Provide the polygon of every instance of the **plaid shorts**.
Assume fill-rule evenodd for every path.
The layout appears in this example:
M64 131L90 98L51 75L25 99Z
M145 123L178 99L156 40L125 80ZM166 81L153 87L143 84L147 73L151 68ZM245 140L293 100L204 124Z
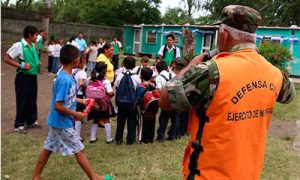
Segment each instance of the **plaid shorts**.
M81 143L80 138L77 133L76 133L74 128L61 129L59 128L49 127L49 130L48 135L45 141L44 146L45 149L50 151L55 152L60 149L61 154L64 156L72 155L77 153L83 149L84 149L84 145Z

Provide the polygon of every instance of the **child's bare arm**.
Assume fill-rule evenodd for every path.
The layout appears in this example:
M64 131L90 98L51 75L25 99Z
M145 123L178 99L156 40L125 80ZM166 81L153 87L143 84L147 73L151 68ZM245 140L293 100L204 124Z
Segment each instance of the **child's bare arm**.
M86 84L84 82L86 81L83 79L79 79L79 82L78 83L80 87L84 86Z
M110 97L113 97L114 96L114 92L113 91L106 94Z
M56 111L60 112L61 114L69 116L69 115L73 115L74 117L74 118L78 119L82 119L86 116L81 112L77 112L70 109L64 106L64 102L62 101L58 101L55 103L55 107L54 107Z
M77 103L79 103L85 105L88 103L86 101L87 99L76 98Z

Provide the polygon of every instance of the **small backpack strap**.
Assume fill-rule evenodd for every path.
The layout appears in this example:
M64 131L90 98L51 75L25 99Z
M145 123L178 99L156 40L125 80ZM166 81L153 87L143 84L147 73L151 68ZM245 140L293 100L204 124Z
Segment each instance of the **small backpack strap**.
M138 75L141 69L141 67L139 67L137 72L136 75Z
M162 77L167 81L169 81L169 79L165 76L163 74L159 75Z

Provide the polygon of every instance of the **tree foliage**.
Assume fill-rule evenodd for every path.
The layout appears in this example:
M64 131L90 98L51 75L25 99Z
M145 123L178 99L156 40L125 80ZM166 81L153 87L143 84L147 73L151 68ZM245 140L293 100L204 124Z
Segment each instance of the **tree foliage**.
M287 66L288 66L288 62L291 61L291 54L288 49L284 48L281 44L269 42L264 42L259 49L260 54L266 58L269 62L278 68L282 71L288 73Z
M194 23L193 19L191 20L187 12L180 8L168 8L163 18L163 22L167 24L177 24L182 25L188 23L192 24Z
M285 26L290 25L289 21L295 21L293 22L300 25L300 16L299 18L300 10L300 0L259 0L255 1L249 0L207 0L203 6L207 10L211 13L210 18L216 20L220 18L222 9L226 6L231 4L235 4L248 6L253 8L259 11L262 16L263 20L262 21L262 25L270 26L273 25Z

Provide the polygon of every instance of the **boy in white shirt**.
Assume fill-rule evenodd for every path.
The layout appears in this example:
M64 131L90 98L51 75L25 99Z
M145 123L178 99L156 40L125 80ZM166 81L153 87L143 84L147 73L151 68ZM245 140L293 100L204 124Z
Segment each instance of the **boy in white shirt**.
M171 111L161 110L161 112L159 118L159 127L157 130L157 135L158 133L157 140L160 143L164 142L165 137L165 133L168 123L169 119L171 119L171 126L168 132L168 140L174 140L177 126L176 128L176 113L175 111ZM158 89L162 89L168 81L175 77L175 74L172 73L167 71L168 67L165 61L159 61L158 63L157 61L156 67L159 74L156 78L155 80L156 82L156 86Z
M115 138L117 145L122 144L123 140L123 134L126 121L127 119L127 144L130 145L135 142L136 132L136 123L137 113L135 105L136 101L135 92L138 85L141 84L141 80L139 76L133 73L133 69L135 66L135 60L133 56L128 56L124 59L123 64L126 69L126 73L120 73L117 77L114 84L116 88L116 103L118 107L117 122L117 129ZM128 101L123 101L124 99L128 99ZM127 77L130 76L130 78ZM128 80L128 82L125 81Z
M141 70L143 68L147 68L149 64L149 57L147 56L143 56L141 59L141 65L140 66L136 66L133 70L133 73L138 74L136 75L140 76Z
M52 72L56 74L58 72L60 61L60 51L62 47L60 43L60 41L58 38L55 42L54 49L54 56L52 68Z
M51 73L52 72L52 68L54 56L54 40L51 40L48 46L48 73Z

